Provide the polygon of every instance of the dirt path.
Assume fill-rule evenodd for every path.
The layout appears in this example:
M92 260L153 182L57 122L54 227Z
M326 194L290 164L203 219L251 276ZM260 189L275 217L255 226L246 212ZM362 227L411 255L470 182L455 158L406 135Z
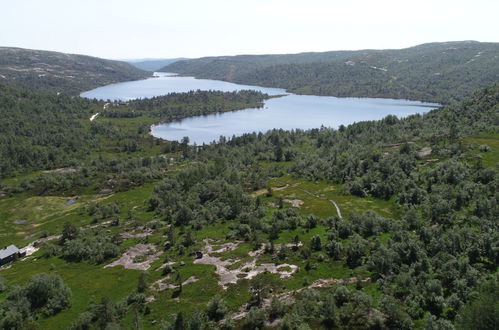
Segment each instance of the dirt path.
M54 235L38 239L32 242L23 248L19 250L24 250L26 253L26 257L31 255L39 250L42 243L53 240L59 239L62 235ZM24 257L23 259L20 260L24 260Z
M101 113L98 113L100 112L96 113L90 117L90 121L92 121L96 119L96 117ZM105 110L109 108L110 104L111 103L105 103L103 106L103 110Z
M294 184L292 187L296 188L296 189L306 193L314 197L315 198L322 200L326 200L324 198L320 197L320 196L298 186L298 184ZM342 216L341 211L338 205L333 199L327 201L331 202L335 207L337 212L338 217L342 220ZM289 187L289 184L287 184L283 187ZM283 190L281 189L273 189L276 190Z
M339 207L335 201L333 200L329 200L330 202L334 204L335 208L336 208L339 219L343 219L342 216L341 211Z

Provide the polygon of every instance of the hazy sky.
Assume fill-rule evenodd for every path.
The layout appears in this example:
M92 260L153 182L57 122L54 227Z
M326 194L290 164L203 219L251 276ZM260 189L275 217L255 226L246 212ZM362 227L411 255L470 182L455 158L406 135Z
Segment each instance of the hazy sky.
M391 0L187 0L0 0L0 46L13 46L84 54L108 58L181 57L198 57L212 55L279 53L374 48L402 48L426 42L460 40L499 41L499 0L419 0L415 1Z

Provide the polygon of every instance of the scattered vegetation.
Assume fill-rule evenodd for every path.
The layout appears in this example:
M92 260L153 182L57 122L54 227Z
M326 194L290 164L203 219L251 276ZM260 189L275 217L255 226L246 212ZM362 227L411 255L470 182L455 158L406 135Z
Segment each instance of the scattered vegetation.
M1 242L30 246L31 252L24 260L0 268L1 325L8 330L38 326L42 328L105 329L124 327L160 329L247 328L277 327L282 329L313 328L403 329L422 328L486 328L495 322L496 269L499 261L497 219L499 208L497 155L499 87L496 83L458 104L402 119L390 116L379 121L363 122L340 128L286 131L279 130L245 135L202 146L190 146L187 139L176 144L151 138L140 127L163 118L169 119L207 112L229 111L261 102L265 95L253 92L195 92L109 105L103 115L90 124L88 114L104 104L92 101L43 95L6 86L2 90L7 119L32 133L24 136L21 129L3 130L0 138L26 146L31 142L38 151L30 165L19 159L5 162L4 177L23 170L25 174L0 181ZM29 114L58 119L62 136L75 134L74 143L82 147L49 157L52 150L70 150L69 140L58 139L44 130L56 129L42 121L29 123L16 105L18 99ZM12 158L8 147L2 148L2 160ZM70 165L65 170L44 172L53 167ZM35 144L38 135L47 137L45 143ZM38 163L41 154L49 160ZM298 206L287 201L301 200ZM37 102L45 107L29 106Z

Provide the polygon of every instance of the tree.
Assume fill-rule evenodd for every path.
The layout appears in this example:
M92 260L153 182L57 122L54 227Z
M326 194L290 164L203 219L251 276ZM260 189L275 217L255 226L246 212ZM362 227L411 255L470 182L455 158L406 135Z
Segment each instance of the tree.
M474 299L473 299L463 307L459 314L457 323L456 324L457 329L464 330L476 330L497 329L499 325L499 288L498 279L496 278L483 283L480 287Z
M307 228L311 229L316 227L318 223L319 219L314 215L312 214L307 217Z
M254 298L254 304L257 306L261 306L262 300L263 302L263 297L265 290L266 286L264 282L261 278L258 276L251 280L250 287L250 291L252 294Z
M285 307L283 303L276 297L274 295L271 300L268 309L269 320L274 320L282 316L285 312Z
M293 251L297 251L299 247L300 243L300 239L298 235L295 235L293 239L293 248L292 246Z
M143 272L139 275L138 282L137 291L141 293L145 292L147 289L148 285L147 274L144 272Z
M359 236L355 235L350 242L350 243L347 248L346 255L347 253L347 262L348 266L352 268L357 267L360 263L363 256L364 256L367 242Z
M220 297L222 296L217 295L210 300L205 310L206 314L210 320L219 321L223 319L228 312L229 311L228 306L227 306L225 301Z
M257 329L262 329L264 325L265 321L265 313L263 309L260 309L256 307L251 307L251 308L243 322L243 328L246 329L250 330Z
M61 236L59 240L59 244L62 245L66 242L77 238L79 234L79 229L75 226L68 222L67 221L64 225L63 230Z
M174 330L184 330L185 328L183 316L183 314L182 312L178 312L180 313L176 314L174 325Z
M339 322L338 314L336 304L336 302L333 295L329 293L326 297L324 302L321 308L321 315L323 324L329 329L337 327Z
M48 316L53 315L70 306L70 301L72 294L70 289L59 276L55 275L42 273L31 277L28 283L23 289L24 295L30 303L31 309L35 310L39 309L42 313Z
M315 251L320 251L322 248L320 235L316 235L311 238L311 240L310 245L312 250Z
M328 242L326 246L327 254L332 258L336 260L339 260L341 257L342 250L342 246L341 242L334 240L332 240Z
M195 244L195 240L192 233L192 230L188 228L185 232L184 235L182 243L185 247L187 247L191 246Z
M178 287L178 292L182 292L182 277L180 272L178 268L176 271L175 282L177 283Z
M190 330L202 330L205 323L205 317L202 312L196 311L190 315L188 322L187 328Z

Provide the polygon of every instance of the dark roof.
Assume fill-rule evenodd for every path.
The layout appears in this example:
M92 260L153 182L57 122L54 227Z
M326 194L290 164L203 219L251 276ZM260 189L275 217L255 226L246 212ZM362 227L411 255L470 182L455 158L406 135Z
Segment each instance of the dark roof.
M19 250L15 245L11 245L6 248L1 250L0 251L0 259L3 259L8 257L19 252Z

